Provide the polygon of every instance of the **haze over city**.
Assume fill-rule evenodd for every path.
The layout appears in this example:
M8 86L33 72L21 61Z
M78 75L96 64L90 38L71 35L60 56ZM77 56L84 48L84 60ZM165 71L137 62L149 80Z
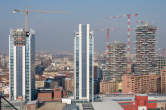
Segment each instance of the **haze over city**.
M0 110L87 110L166 110L166 49L165 42L166 30L165 0L44 0L1 0L0 7L0 94Z
M37 0L13 0L11 1L7 0L3 0L0 4L0 11L1 15L0 24L0 50L7 52L8 46L8 37L10 29L15 28L20 28L24 27L24 21L25 17L24 17L23 13L19 13L13 14L12 11L14 9L20 9L24 10L28 6L30 10L61 10L65 12L64 14L51 14L29 13L29 27L35 30L36 34L36 42L37 52L42 50L47 51L73 51L73 35L76 30L77 32L77 27L79 23L85 24L87 23L91 24L91 30L94 30L95 34L95 51L102 51L105 49L106 35L106 31L95 31L108 28L112 29L112 28L116 27L116 31L110 32L110 41L119 40L127 43L127 16L119 19L106 19L107 17L112 16L117 16L130 13L131 14L139 13L138 17L131 18L131 27L135 28L136 24L136 20L142 20L152 24L157 25L158 29L156 39L158 40L157 47L160 48L164 48L166 38L165 37L166 33L165 31L166 27L166 23L165 21L166 17L165 12L165 7L166 1L164 0L121 0L111 1L113 0L59 0L49 0L45 1ZM133 29L131 35L131 41L132 49L135 41L135 34Z

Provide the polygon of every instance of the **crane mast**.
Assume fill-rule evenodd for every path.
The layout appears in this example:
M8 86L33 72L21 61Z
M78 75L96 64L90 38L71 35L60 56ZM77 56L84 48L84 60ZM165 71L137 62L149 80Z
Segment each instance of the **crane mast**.
M28 28L29 30L28 23L28 15L29 11L28 13L28 8L26 8L25 13L25 31L28 32L29 31Z

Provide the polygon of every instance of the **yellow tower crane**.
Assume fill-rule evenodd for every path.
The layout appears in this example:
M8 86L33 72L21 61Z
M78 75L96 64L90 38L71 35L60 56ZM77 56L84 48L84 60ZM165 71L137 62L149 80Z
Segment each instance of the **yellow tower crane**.
M25 10L15 9L13 11L14 15L16 13L24 13L25 15L25 31L28 32L29 31L28 27L29 29L28 24L28 14L32 12L33 14L33 12L38 13L42 13L55 14L62 14L65 12L63 11L55 11L41 10L29 10L28 6Z

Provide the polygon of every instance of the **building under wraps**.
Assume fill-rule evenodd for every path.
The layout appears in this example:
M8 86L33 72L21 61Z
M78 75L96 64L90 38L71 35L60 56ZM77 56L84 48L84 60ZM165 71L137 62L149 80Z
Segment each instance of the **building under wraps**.
M139 74L153 73L156 72L157 65L156 52L155 47L156 49L156 40L155 35L157 28L158 27L151 25L147 24L143 24L139 26L137 26L136 31L136 63L135 72Z

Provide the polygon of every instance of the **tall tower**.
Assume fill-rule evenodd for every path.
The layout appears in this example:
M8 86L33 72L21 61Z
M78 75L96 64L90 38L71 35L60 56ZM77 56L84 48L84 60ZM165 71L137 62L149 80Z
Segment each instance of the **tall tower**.
M156 40L155 35L157 28L157 27L147 24L143 24L139 26L137 26L136 31L136 67L135 69L136 73L141 74L145 74L155 72L155 69L157 65L156 62Z
M80 101L86 101L90 102L93 101L93 76L94 72L93 68L93 64L94 46L94 36L93 32L90 31L90 25L88 24L85 25L79 24L79 32L75 33L74 38L74 68L75 86L75 90L74 97L75 95L75 100Z
M9 37L9 77L10 85L9 99L12 100L10 101L19 99L26 101L30 101L34 99L35 90L35 86L34 70L34 66L35 48L35 37L33 31L27 32L23 29L17 29L11 31Z
M127 47L126 43L123 43L118 41L114 41L112 44L110 50L111 48L110 59L110 71L111 77L115 77L120 76L125 73L127 73L127 58L126 56L127 52L126 45Z

